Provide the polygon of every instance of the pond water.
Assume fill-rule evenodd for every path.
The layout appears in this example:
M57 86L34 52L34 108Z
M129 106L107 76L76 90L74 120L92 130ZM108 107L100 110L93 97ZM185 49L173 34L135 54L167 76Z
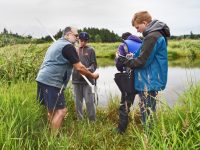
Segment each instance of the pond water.
M173 67L169 67L168 72L168 80L167 85L165 90L159 93L161 100L167 102L168 106L173 106L178 98L189 86L189 85L199 83L200 79L200 68L189 68ZM100 75L99 79L98 80L98 90L99 102L99 106L106 106L110 98L116 96L120 97L121 94L117 86L114 81L114 74L117 73L117 69L113 66L109 66L107 67L101 67L97 69L97 71ZM139 97L136 97L136 102L138 98Z

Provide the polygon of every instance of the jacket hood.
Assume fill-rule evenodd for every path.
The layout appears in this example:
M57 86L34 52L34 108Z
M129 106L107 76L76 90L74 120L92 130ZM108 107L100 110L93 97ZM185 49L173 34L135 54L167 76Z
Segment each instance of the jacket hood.
M147 27L143 33L143 35L144 37L150 33L155 31L159 31L162 35L166 37L170 37L170 30L168 26L164 23L158 20L152 20Z
M134 35L130 35L127 39L128 40L137 41L135 42L142 43L142 41L139 37Z

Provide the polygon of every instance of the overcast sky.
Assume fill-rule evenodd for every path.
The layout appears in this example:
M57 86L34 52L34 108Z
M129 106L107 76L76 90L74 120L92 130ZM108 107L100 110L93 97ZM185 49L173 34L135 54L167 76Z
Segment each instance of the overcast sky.
M21 34L26 35L31 35L34 37L39 37L43 36L47 34L43 26L51 33L54 34L60 29L62 29L68 26L74 26L81 29L85 27L107 28L107 29L111 30L120 35L124 32L128 31L134 34L139 35L136 31L131 25L131 20L134 13L138 11L145 10L149 11L154 19L158 19L168 24L171 30L172 35L177 35L190 34L191 30L195 34L200 34L200 0L131 0L29 0L0 0L0 32L2 32L4 27L10 31ZM42 27L41 22L43 25Z

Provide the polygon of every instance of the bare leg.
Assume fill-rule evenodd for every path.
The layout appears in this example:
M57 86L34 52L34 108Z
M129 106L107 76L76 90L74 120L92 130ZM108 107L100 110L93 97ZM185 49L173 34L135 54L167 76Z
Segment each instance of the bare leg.
M61 126L63 120L67 112L67 109L65 108L61 109L59 109L54 111L54 113L51 111L48 112L48 118L50 122L51 128L51 130L52 134L56 135L57 134L59 129Z
M53 117L53 111L48 111L47 117L49 122L51 122L51 121Z

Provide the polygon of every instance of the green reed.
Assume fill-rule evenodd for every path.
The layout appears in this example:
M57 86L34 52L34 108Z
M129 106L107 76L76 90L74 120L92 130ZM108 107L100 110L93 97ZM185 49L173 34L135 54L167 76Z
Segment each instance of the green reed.
M48 123L46 117L46 110L36 102L36 82L20 82L13 84L1 84L0 91L0 147L3 149L115 149L184 149L196 149L200 148L199 140L200 134L200 87L196 86L192 87L178 99L180 100L174 107L170 108L165 105L158 104L157 116L154 122L154 126L151 128L144 129L140 121L138 106L135 106L130 113L130 122L126 133L122 135L117 134L114 129L117 125L118 121L118 114L119 98L113 98L106 108L97 107L97 121L94 123L88 121L87 117L82 121L77 121L76 118L74 104L74 100L71 88L68 88L65 92L67 102L68 114L65 119L59 134L57 138L50 135Z

